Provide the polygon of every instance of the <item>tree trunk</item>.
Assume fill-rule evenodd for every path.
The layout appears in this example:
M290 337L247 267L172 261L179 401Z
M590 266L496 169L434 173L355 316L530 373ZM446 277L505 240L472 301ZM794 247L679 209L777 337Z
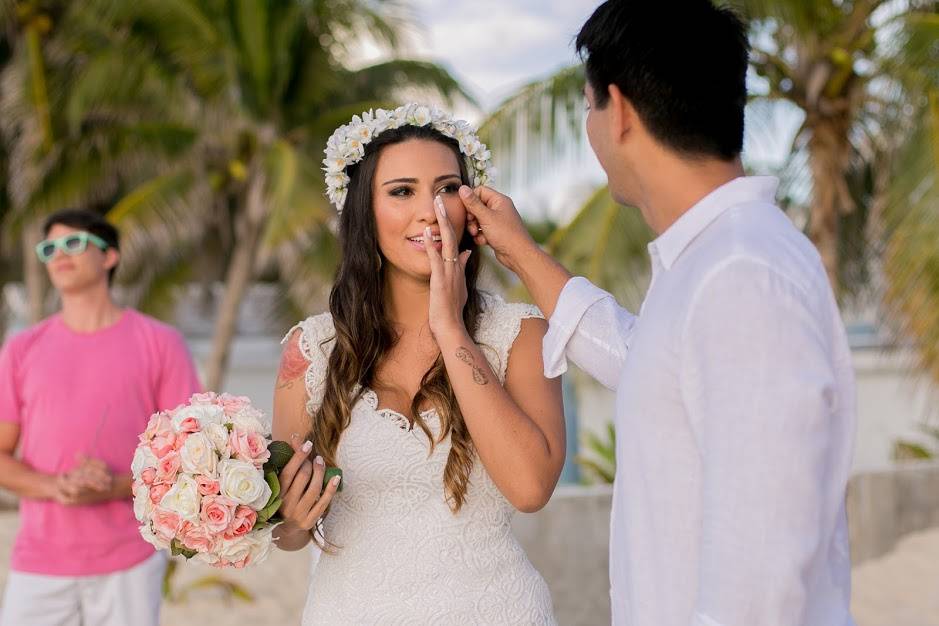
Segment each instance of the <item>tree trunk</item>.
M237 319L243 299L251 282L254 267L266 219L266 209L264 201L264 190L265 184L263 175L256 173L249 185L246 200L246 210L242 212L237 229L237 239L232 257L227 270L225 289L222 301L218 308L211 352L206 367L206 385L209 390L220 391L227 368L231 345L237 328Z
M811 134L808 144L809 160L813 187L808 232L810 238L817 248L834 292L837 296L840 290L839 277L840 258L839 241L841 216L853 211L854 205L845 178L850 152L850 144L848 138L849 121L839 116L825 118L809 126Z
M30 324L34 324L42 320L45 315L45 302L48 289L48 281L45 270L35 253L35 247L42 237L41 223L37 219L27 224L24 229L22 239L24 280L28 306L28 320Z

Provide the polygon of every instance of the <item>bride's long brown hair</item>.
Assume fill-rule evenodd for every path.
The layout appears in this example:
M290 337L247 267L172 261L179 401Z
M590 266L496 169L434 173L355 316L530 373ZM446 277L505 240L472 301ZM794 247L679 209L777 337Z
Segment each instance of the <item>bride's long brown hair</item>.
M470 184L466 162L456 141L430 128L407 125L382 132L367 145L364 158L347 170L350 179L346 201L340 218L339 235L341 258L329 299L329 307L335 329L335 344L330 354L322 403L312 417L312 443L328 465L335 465L335 456L342 432L348 427L353 406L366 390L373 387L377 367L397 342L397 336L385 312L384 271L386 264L379 248L372 202L372 184L383 147L414 139L437 141L451 149L458 160L462 184ZM430 440L430 451L450 434L451 448L442 479L449 506L456 514L464 504L474 457L473 444L448 378L442 357L440 355L424 375L410 408L412 428L420 428ZM463 311L463 321L471 334L475 334L477 320L481 310L481 298L476 286L479 270L479 253L470 255L465 271L468 299ZM436 409L441 421L441 429L436 439L420 414L420 408L426 401ZM462 251L476 248L471 236L464 232L458 248Z

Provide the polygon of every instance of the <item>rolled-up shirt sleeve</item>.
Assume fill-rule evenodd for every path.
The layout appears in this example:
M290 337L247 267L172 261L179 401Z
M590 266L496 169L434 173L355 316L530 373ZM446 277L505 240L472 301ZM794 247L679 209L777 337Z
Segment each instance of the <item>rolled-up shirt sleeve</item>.
M615 390L622 370L631 335L635 326L636 316L618 304L610 293L598 288L585 278L573 277L563 288L549 322L549 327L543 341L544 369L546 377L553 378L566 372L569 359L595 379L611 390Z

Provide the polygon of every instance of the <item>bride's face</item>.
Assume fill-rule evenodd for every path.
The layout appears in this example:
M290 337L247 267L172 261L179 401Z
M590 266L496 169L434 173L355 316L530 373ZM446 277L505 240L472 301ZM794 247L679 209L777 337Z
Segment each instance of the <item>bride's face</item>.
M437 249L441 249L439 238L440 231L433 205L435 195L441 197L458 241L464 233L466 218L465 209L457 194L461 182L459 165L454 151L440 142L421 139L412 139L385 147L379 157L372 185L372 194L379 246L387 262L396 270L412 276L428 279L430 275L430 266L423 237L425 227L430 226Z

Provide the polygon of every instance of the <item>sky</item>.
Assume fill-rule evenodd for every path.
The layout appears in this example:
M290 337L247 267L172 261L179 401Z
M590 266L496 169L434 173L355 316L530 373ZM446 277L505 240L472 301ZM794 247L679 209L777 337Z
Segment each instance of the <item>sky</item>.
M416 26L410 34L405 56L430 60L446 67L476 99L479 106L456 105L453 114L477 123L508 96L527 83L546 77L562 68L578 62L573 47L573 40L582 25L599 4L601 0L408 0ZM581 155L554 175L527 189L502 190L512 194L520 210L529 217L550 217L564 222L597 185L605 183L605 176L585 142ZM743 159L757 170L765 171L779 164L788 152L793 136L801 121L801 115L776 110L772 115L756 115L748 118ZM363 61L380 58L382 51L366 45Z
M522 85L576 62L572 42L579 28L599 4L597 0L412 0L416 15L423 28L416 36L417 53L443 64L462 81L477 98L484 109L492 109L507 95Z
M601 0L408 0L416 26L409 34L409 42L402 56L429 60L444 66L476 100L478 105L456 104L452 111L455 116L477 123L508 96L526 84L550 76L558 70L579 62L574 52L573 41L581 26L599 4ZM511 194L521 212L533 220L547 217L562 220L571 215L593 189L606 181L602 171L585 143L582 156L575 167L564 168L564 175L548 177L524 189L501 189L498 177L494 183L500 190ZM383 54L378 48L366 45L362 51L363 62L380 59Z

